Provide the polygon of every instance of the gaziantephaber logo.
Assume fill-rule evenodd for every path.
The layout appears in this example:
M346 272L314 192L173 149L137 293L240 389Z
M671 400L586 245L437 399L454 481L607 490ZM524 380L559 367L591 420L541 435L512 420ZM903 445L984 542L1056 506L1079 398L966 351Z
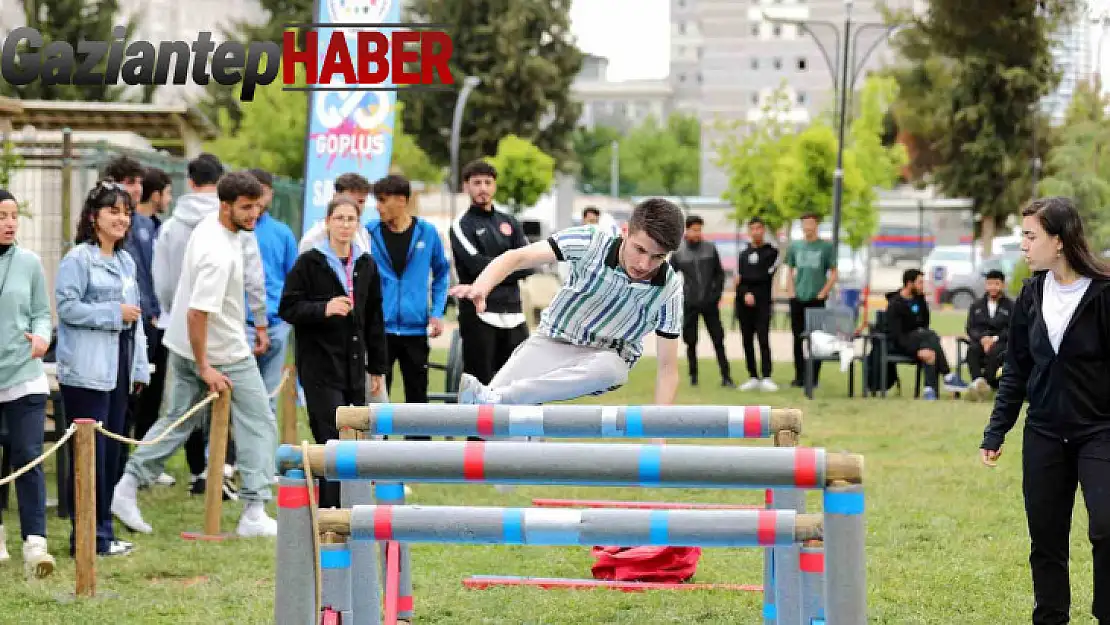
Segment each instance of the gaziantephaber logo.
M200 31L194 41L164 41L156 44L142 40L124 41L125 27L113 27L113 41L79 41L75 47L68 42L52 41L47 45L40 31L29 27L14 28L7 34L0 49L0 78L14 86L25 86L39 80L46 85L109 85L158 86L195 84L204 86L211 81L227 86L241 83L240 100L252 102L258 85L271 85L280 73L285 90L320 91L356 91L395 90L399 88L451 89L454 82L449 66L454 44L449 35L432 24L351 23L286 24L306 29L304 47L297 47L297 32L285 31L282 44L271 42L244 43L233 41L214 43L211 32ZM297 84L297 65L304 67L305 87ZM318 29L330 34L323 38Z

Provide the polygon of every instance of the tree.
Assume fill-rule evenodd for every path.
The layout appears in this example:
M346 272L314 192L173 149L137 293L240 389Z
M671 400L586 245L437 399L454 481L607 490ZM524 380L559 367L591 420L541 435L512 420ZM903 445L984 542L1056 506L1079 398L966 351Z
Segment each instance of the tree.
M123 50L131 41L138 23L132 18L121 24L119 0L24 0L22 4L26 25L40 32L44 41L40 51L46 51L51 42L66 42L76 53L79 41L94 41L111 42L116 39L113 32L116 25L123 25ZM53 84L37 79L27 85L17 86L0 80L0 94L21 99L60 100L83 100L101 102L128 100L150 102L153 95L153 87L143 87L138 92L126 93L134 87L123 83L122 76L127 64L126 59L121 67L119 84L93 84L87 85ZM93 70L104 74L107 66L107 54ZM25 44L20 47L21 54L27 52Z
M429 157L416 143L413 137L404 131L403 116L403 103L397 102L394 114L394 136L390 172L403 175L412 180L418 180L431 184L441 184L446 179L446 171L442 168L435 166Z
M612 169L612 143L621 139L622 133L613 127L605 126L598 126L592 129L578 128L572 136L572 150L576 158L579 191L589 194L607 194L611 191ZM631 183L625 181L623 167L619 173L618 190L619 195L629 195L634 193Z
M722 197L734 207L732 218L740 224L758 215L771 230L777 230L789 221L788 210L776 201L774 175L777 158L789 146L794 128L784 120L792 105L790 99L782 89L777 89L762 107L758 122L739 122L721 127L728 135L715 146L717 155L714 163L728 175L728 186Z
M619 145L620 175L622 180L628 179L637 195L691 196L697 194L699 189L700 123L695 117L674 113L662 125L651 115L640 125L632 130Z
M570 0L414 0L408 4L406 21L447 24L454 48L449 69L458 87L467 75L479 76L481 84L469 97L461 130L460 159L461 164L494 152L502 138L512 133L533 143L563 166L572 161L571 137L580 117L581 106L571 96L570 85L580 70L582 55L573 42L569 16ZM450 159L450 130L457 97L457 88L449 91L405 91L400 94L405 104L404 124L436 164L447 164Z
M236 125L227 111L220 111L219 125L222 135L206 143L205 150L221 155L221 159L238 167L258 167L276 174L298 179L304 176L304 165L308 99L308 93L301 91L284 91L280 83L257 87L254 101L247 103L237 131L232 128ZM231 94L237 99L240 87L236 86Z
M1096 77L1095 81L1080 83L1074 95L1064 125L1060 130L1059 143L1048 153L1047 162L1048 175L1039 185L1040 194L1045 196L1062 195L1074 198L1082 214L1090 240L1101 249L1110 245L1110 151L1110 119L1106 112L1110 99L1101 95L1101 85Z
M551 187L554 180L555 160L528 141L514 135L508 135L499 142L496 155L488 160L497 170L497 190L495 196L497 202L507 205L516 213L527 207L533 206Z
M895 109L898 123L928 145L937 162L930 173L944 195L972 198L980 215L985 251L989 253L994 231L1013 211L1019 200L1029 196L1031 155L1039 101L1055 87L1059 79L1052 60L1052 33L1076 15L1076 0L1014 0L1001 13L995 4L962 0L932 0L923 14L914 16L905 11L896 17L910 25L894 38L894 46L905 61L892 72L901 87L900 103Z

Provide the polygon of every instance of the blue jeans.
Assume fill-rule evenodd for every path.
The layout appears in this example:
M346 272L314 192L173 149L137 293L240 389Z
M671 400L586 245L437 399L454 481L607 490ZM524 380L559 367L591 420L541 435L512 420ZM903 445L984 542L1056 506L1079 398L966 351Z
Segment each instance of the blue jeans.
M0 402L0 417L4 420L7 431L6 447L10 457L13 470L21 467L38 457L42 453L45 416L46 394L32 394L7 402ZM46 537L46 488L43 468L40 464L15 480L15 486L19 511L21 535L24 540L31 535Z
M267 327L267 332L271 345L265 354L254 357L260 372L268 395L273 394L281 381L290 330L290 326L283 322ZM247 330L248 343L253 346L255 344L256 330L254 326L248 325ZM276 417L277 411L277 397L271 397L269 401L272 414Z

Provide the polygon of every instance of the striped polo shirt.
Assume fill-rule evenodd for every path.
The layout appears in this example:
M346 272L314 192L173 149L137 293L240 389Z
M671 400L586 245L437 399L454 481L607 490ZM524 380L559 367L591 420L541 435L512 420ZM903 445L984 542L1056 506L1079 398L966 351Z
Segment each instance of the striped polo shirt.
M680 335L683 321L683 291L681 275L676 273L669 263L663 263L652 279L646 282L632 280L619 264L619 252L623 239L592 225L585 225L560 231L548 239L557 258L568 263L569 275L548 307L543 311L537 332L543 336L577 345L616 350L631 368L642 355L644 337L651 332L667 338L676 338Z

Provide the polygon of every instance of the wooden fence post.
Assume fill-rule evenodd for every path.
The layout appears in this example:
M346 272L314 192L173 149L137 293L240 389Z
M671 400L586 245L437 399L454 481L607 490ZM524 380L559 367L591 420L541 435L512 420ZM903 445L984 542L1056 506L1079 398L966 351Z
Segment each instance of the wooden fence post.
M96 442L96 420L83 418L73 420L76 427L74 451L75 494L76 592L77 597L94 597L96 592ZM108 501L101 504L108 505Z

